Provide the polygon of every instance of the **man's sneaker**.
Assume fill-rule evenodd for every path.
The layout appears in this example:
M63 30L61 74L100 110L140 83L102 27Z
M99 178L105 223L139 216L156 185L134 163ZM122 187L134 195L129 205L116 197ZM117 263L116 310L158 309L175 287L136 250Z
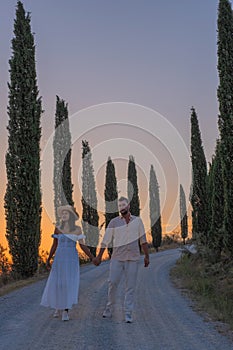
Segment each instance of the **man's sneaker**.
M131 313L126 313L125 316L125 322L128 323L132 323L133 321Z
M68 313L65 309L62 313L62 321L68 321L69 319Z
M59 311L60 310L56 309L53 315L54 319L55 318L59 317Z
M103 313L103 317L106 318L108 318L112 317L112 313L110 309L110 308L107 307L104 311Z

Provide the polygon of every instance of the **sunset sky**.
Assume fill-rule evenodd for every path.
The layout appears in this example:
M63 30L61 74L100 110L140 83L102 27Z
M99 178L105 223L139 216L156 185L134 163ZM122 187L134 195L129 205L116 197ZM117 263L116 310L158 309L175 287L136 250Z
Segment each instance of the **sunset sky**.
M198 115L207 162L211 160L218 134L217 124L218 108L216 93L218 83L217 64L217 0L140 0L100 0L96 1L62 0L24 0L25 11L31 12L31 20L32 30L35 34L37 74L39 88L44 112L41 119L42 131L41 147L43 152L53 132L56 95L68 102L69 116L75 116L75 124L79 131L75 136L72 152L72 163L75 205L81 214L80 174L81 170L81 139L86 138L93 149L93 159L97 185L99 207L101 211L104 191L105 168L108 155L112 156L115 166L120 194L125 195L128 155L134 154L138 172L139 192L145 225L148 229L148 184L150 164L154 165L159 180L163 213L162 221L164 229L172 226L170 215L176 199L179 180L176 174L177 165L173 156L169 153L167 144L161 144L159 140L161 133L159 126L150 122L153 115L146 115L152 110L156 111L168 125L167 133L173 129L190 151L190 107L195 106ZM11 55L11 43L15 13L16 0L0 0L0 7L0 50L1 54L0 71L1 80L0 89L1 140L0 155L0 243L6 246L3 199L6 187L5 155L7 148L7 114L9 70L8 61ZM51 243L52 224L53 220L48 202L44 203L42 222L42 247L48 250ZM52 183L50 178L42 189L43 199L53 198ZM188 176L186 167L182 172L188 202ZM90 106L106 104L79 114L76 113ZM108 106L109 102L121 102L125 104L122 110L115 104ZM166 139L172 139L173 150L178 147L173 134ZM130 120L130 126L123 123Z

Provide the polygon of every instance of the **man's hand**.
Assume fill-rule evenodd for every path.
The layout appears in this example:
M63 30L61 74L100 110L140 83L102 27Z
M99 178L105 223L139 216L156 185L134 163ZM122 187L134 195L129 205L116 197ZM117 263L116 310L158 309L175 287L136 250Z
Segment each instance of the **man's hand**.
M92 261L95 266L99 266L101 262L101 260L99 256L98 256L94 258L93 257Z
M46 267L49 271L51 269L51 265L49 260L46 260Z
M145 256L144 259L144 267L148 267L149 263L149 256Z
M144 252L145 255L144 260L144 266L147 267L148 267L149 263L149 255L148 246L147 242L146 242L142 244L142 248Z

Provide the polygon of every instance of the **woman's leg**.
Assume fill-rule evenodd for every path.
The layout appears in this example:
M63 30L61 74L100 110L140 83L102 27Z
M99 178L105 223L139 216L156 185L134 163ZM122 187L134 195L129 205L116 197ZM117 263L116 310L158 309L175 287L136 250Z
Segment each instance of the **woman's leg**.
M54 317L58 317L59 315L59 310L57 309L55 309L53 316Z

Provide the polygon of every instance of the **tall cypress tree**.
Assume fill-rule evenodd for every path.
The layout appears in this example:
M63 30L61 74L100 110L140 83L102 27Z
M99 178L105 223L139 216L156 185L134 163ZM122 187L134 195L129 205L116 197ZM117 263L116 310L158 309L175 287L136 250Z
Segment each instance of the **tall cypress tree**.
M153 165L151 165L150 172L149 192L150 202L149 201L150 213L151 231L152 239L152 243L156 250L157 251L161 244L162 236L161 218L160 207L159 187L155 171Z
M9 123L7 127L9 133L8 138L8 149L6 155L7 188L4 198L4 203L6 219L6 235L9 245L9 249L13 262L13 270L23 277L31 276L36 272L38 264L38 253L41 236L41 210L40 167L40 147L41 129L40 122L42 110L37 84L35 58L35 50L34 39L30 25L30 15L25 13L22 3L18 0L16 12L16 18L14 22L14 36L12 40L12 55L9 61L10 69L10 83L8 83L9 93L9 103L8 107Z
M111 159L111 157L108 157L107 165L106 169L105 188L105 193L104 191L105 197L105 227L106 229L111 219L119 215L118 206L118 201L117 203L118 198L117 183L117 181L115 173L115 168L114 164ZM111 257L113 249L114 248L110 247L108 249L109 256Z
M182 185L180 183L180 218L181 232L181 236L183 240L184 245L185 243L185 239L187 238L188 234L188 219L187 215L186 198L185 193Z
M213 185L213 170L214 156L212 156L212 162L209 162L209 168L207 178L207 188L208 206L208 229L210 229L210 225L212 213L212 203ZM208 245L209 243L209 236L208 238Z
M208 238L208 245L212 251L212 255L216 261L220 259L224 241L223 227L224 213L224 199L223 176L221 156L221 150L220 152L221 145L219 140L217 140L215 155L213 158L211 167L209 171L209 199L211 204L210 219L210 228Z
M137 179L137 174L134 157L131 155L129 156L128 169L128 182L127 187L128 197L130 201L130 210L133 215L140 216L140 204L138 188Z
M191 149L192 171L192 189L190 199L192 206L192 231L193 239L196 239L198 243L203 244L207 244L208 220L208 213L207 190L207 165L203 147L201 137L197 115L194 108L192 106L191 111Z
M233 224L233 149L233 33L233 16L230 0L219 0L218 17L218 61L219 83L218 91L219 109L219 118L218 122L220 134L221 146L221 157L223 174L224 194L224 221L223 225L224 235L224 241L227 249L233 258L233 234L232 230Z
M82 216L82 223L83 231L86 236L86 243L93 255L96 256L96 248L98 244L99 238L99 229L98 227L99 217L97 209L97 197L96 193L94 171L91 150L89 145L86 140L82 140L82 165L83 163L82 172L82 205L83 209Z
M57 207L68 204L74 205L72 196L73 190L73 186L71 178L71 136L69 126L68 111L68 107L67 103L63 100L56 96L56 103L55 126L55 131L53 143L54 155L54 174L53 178L54 190L54 204L56 221L57 225L59 223L59 219L57 215Z
M128 179L127 188L128 198L130 202L130 211L133 215L140 216L140 203L138 189L137 178L137 174L134 157L131 155L129 156L128 169ZM140 240L138 240L139 248L141 253L141 249Z

